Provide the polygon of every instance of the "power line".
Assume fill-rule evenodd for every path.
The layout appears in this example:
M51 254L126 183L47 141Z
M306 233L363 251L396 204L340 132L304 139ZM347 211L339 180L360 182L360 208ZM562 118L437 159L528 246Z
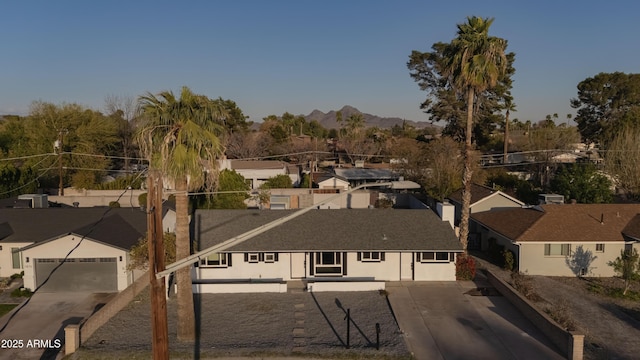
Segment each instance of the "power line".
M54 168L55 164L51 166L45 169L44 168L44 172L32 180L19 187L3 192L0 193L0 195L10 194L11 193L26 187L31 184L38 181L40 178L47 174L48 171ZM37 163L36 165L47 159L45 157L44 159Z
M10 161L27 159L31 158L42 157L44 156L57 155L53 153L44 153L46 154L30 155L22 156L18 157L6 158L0 159L0 161Z

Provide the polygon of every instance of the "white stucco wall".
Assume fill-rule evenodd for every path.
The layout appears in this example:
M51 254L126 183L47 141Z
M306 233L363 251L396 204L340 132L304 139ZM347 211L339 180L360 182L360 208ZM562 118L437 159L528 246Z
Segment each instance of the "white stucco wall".
M220 280L225 279L277 279L290 280L290 253L278 253L278 261L271 263L260 262L256 263L244 262L244 253L232 253L232 266L228 267L206 267L201 265L195 269L197 279L216 279Z
M568 257L564 256L544 256L544 243L523 243L521 247L520 264L519 268L521 272L525 272L530 275L561 276L576 276L567 263ZM571 244L571 250L572 256L576 251L578 246L582 246L585 253L590 251L592 256L595 257L589 266L589 271L586 276L603 277L611 277L615 275L614 269L606 264L610 261L614 261L616 257L620 256L620 252L624 249L624 242L605 242L604 252L596 252L596 243L579 243L565 242Z
M139 207L138 196L143 193L148 192L145 190L140 190L134 189L125 191L123 190L87 190L81 189L65 188L65 196L49 195L48 201L73 206L74 202L77 202L80 207L108 206L111 201L118 201L121 207Z
M24 283L24 288L35 289L36 284L34 264L34 259L39 258L64 258L69 252L73 248L77 245L81 238L74 235L68 235L57 239L47 242L35 247L23 251ZM85 238L80 245L70 256L70 258L116 258L118 274L118 290L121 291L127 287L132 276L130 271L127 271L128 257L128 252L103 244ZM118 260L122 255L122 261ZM29 258L28 262L25 260Z
M32 243L4 243L0 243L2 250L0 250L0 277L9 277L14 274L19 273L23 270L24 264L24 258L21 259L21 267L17 269L13 268L12 254L11 249L14 248L21 248L29 245Z
M414 281L456 281L455 272L455 262L432 263L428 263L414 262Z
M373 278L374 280L395 281L400 281L400 253L385 252L385 261L375 262L357 261L357 253L353 252L354 253L347 253L347 277L356 277Z
M389 281L410 280L413 273L416 281L455 281L455 262L437 263L416 263L414 271L410 270L413 259L413 253L385 252L385 261L375 262L365 262L357 260L357 253L351 251L347 256L347 275L341 278L370 278L377 281ZM232 267L205 267L201 265L193 270L194 279L228 280L269 279L281 279L285 281L292 280L291 266L291 253L279 253L277 262L271 263L260 262L256 263L244 262L244 253L233 253L232 258ZM306 261L306 269L307 279L312 279L317 277L310 274L308 254L296 258L303 263ZM328 279L328 276L319 276L316 278Z
M337 199L336 199L331 202L338 204L342 208L349 208L353 209L360 208L368 208L371 203L371 196L369 191L356 191L349 194L344 194ZM332 197L337 194L313 194L314 205L318 203Z
M285 167L283 166L282 168L274 169L235 169L236 172L241 175L247 180L251 180L252 189L257 189L269 178L274 177L278 175L288 175Z

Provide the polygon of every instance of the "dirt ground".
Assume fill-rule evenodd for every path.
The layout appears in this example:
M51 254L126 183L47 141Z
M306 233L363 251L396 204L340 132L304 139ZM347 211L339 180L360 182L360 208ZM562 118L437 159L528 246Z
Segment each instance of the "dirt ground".
M551 312L572 322L577 330L585 334L585 359L589 360L614 359L638 359L640 352L640 301L615 298L607 294L607 289L621 288L623 284L622 280L617 278L586 278L530 276L535 293L541 298L535 303L542 311ZM480 267L484 266L500 274L503 279L511 283L510 274L483 260L479 260ZM640 292L640 283L635 282L630 290Z

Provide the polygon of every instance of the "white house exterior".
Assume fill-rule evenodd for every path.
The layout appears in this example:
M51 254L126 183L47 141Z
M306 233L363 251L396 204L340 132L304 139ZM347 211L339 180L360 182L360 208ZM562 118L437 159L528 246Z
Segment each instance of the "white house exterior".
M318 181L318 188L321 189L341 189L345 190L349 189L349 182L336 176L331 176L331 177Z
M280 175L286 175L290 177L294 186L298 185L300 181L300 176L295 166L292 166L282 161L270 160L251 161L247 160L240 160L222 159L220 162L220 170L228 169L233 170L244 177L251 187L251 189L259 189L262 184L268 179Z
M142 271L125 271L129 263L129 250L144 236L146 229L146 214L138 209L128 208L49 208L47 209L0 209L0 266L2 278L24 270L24 286L32 290L42 284L47 277L51 276L40 291L55 292L82 291L113 292L125 289ZM19 259L20 268L16 268L15 258Z
M607 264L620 255L621 251L632 247L638 242L632 238L640 228L640 204L546 204L530 208L514 209L498 211L490 211L473 214L471 220L479 228L483 251L488 249L489 243L493 241L511 251L515 254L518 270L533 275L560 276L597 276L610 277L615 275L612 267Z
M86 238L76 234L70 234L50 241L30 246L22 250L22 258L24 262L24 288L34 289L42 284L49 275L52 269L58 265L73 248L81 242L80 246L74 250L72 254L66 261L52 276L42 289L42 291L78 291L111 292L123 290L134 281L134 272L126 270L129 263L129 251Z
M229 249L202 259L193 272L195 292L222 291L263 291L270 284L270 291L283 291L288 281L302 281L309 290L367 290L384 287L384 281L414 280L419 281L455 281L455 257L462 249L448 222L444 222L429 210L340 209L336 210L314 210ZM290 214L290 211L250 210L198 210L195 216L194 228L199 248L203 249ZM255 284L261 288L246 290L251 287L238 285Z

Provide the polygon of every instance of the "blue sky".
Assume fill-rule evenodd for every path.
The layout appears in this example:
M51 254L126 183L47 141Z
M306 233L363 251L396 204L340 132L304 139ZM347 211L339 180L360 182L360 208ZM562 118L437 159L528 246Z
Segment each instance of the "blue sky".
M284 113L307 114L316 109L326 112L348 104L366 113L417 120L429 120L418 106L425 96L409 76L406 63L412 50L428 51L434 42L449 42L455 35L456 25L472 15L495 18L490 34L508 39L508 50L516 53L513 95L518 110L512 117L536 121L556 112L563 121L567 113L573 113L568 101L577 95L576 85L581 81L602 72L640 72L640 24L637 20L640 4L628 1L473 1L437 2L404 0L242 1L25 1L2 1L0 29L0 114L27 114L33 101L78 103L102 111L106 97L112 95L137 97L147 92L175 91L185 84L197 93L234 100L251 120L259 121L267 115Z

